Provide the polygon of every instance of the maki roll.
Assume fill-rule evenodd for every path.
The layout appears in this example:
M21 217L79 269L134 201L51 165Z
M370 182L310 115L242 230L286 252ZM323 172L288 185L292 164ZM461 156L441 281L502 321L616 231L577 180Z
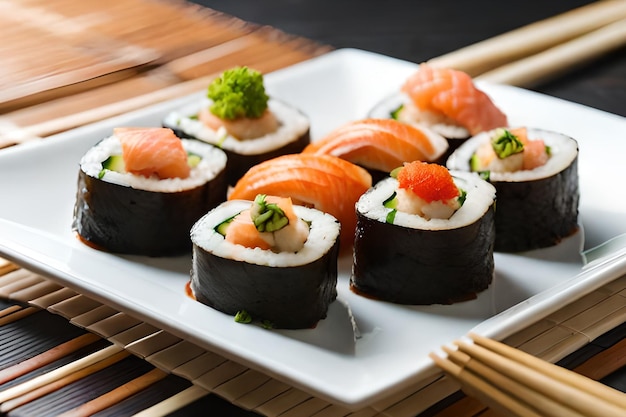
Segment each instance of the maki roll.
M160 128L115 128L112 136L102 140L89 150L81 159L72 227L82 241L95 248L116 253L157 256L175 255L191 251L190 228L199 218L226 198L226 185L225 178L226 154L215 147L195 141L178 139L170 129Z
M496 237L495 250L503 252L517 252L548 247L555 245L578 230L579 185L578 176L578 145L575 140L565 135L545 130L521 127L513 129L500 128L475 136L451 155L447 163L449 169L480 172L496 187L498 198L496 216Z
M422 62L416 72L407 78L401 87L400 92L388 98L375 107L370 114L371 117L391 117L405 123L416 124L426 127L440 134L448 140L449 147L441 163L444 164L449 154L471 136L494 128L508 126L507 117L485 92L477 87L470 76L464 72L448 68L439 68Z
M447 150L448 144L445 138L429 129L422 128L416 125L410 125L391 119L364 119L347 123L332 131L322 138L310 144L304 149L303 153L326 154L341 158L363 167L372 175L374 183L383 178L388 177L391 171L405 162L420 160L429 162L438 160Z
M495 188L477 175L469 172L449 172L444 166L418 161L406 164L391 177L380 182L361 197L356 206L357 220L351 288L358 294L395 303L415 305L448 304L475 298L477 293L486 289L492 281L494 272L493 246L495 237L494 214Z
M193 254L190 286L194 297L200 302L227 314L235 316L237 321L257 321L274 328L298 329L311 328L326 316L329 305L337 298L337 263L339 244L340 225L334 217L312 208L293 205L290 198L267 196L259 194L254 201L236 200L225 202L201 218L191 229L191 239L193 243Z
M265 91L262 74L246 67L238 67L226 71L209 85L206 98L168 114L163 121L163 126L170 128L180 137L196 139L216 146L225 151L228 157L227 172L227 183L233 185L251 167L261 162L281 155L301 152L310 142L310 121L301 111L282 101L270 98Z

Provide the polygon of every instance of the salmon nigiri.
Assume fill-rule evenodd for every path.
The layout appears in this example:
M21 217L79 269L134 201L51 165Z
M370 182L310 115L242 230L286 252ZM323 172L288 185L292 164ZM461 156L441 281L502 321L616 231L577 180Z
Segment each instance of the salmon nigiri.
M433 116L439 116L466 129L471 136L480 132L506 126L507 122L507 117L494 103L488 95L474 85L472 78L464 72L447 68L434 67L423 62L417 71L406 80L401 90L409 96L411 104L415 106L418 111L428 112Z
M251 201L259 194L263 194L284 197L290 197L295 204L305 205L333 215L341 224L341 240L344 247L351 247L356 224L355 203L364 192L372 186L372 176L364 169L348 161L329 155L319 155L311 153L301 153L281 156L265 161L252 167L237 183L229 195L228 200L242 199Z
M418 160L425 161L435 161L443 155L449 146L444 137L428 129L406 124L393 119L379 119L369 118L348 123L332 131L323 138L312 143L305 148L303 152L308 153L327 154L339 157L366 168L382 171L387 173L407 162Z
M163 128L123 127L114 129L114 134L122 144L122 155L126 171L148 177L155 175L161 179L168 178L187 178L190 173L187 154L183 147L181 140L177 137L171 129Z

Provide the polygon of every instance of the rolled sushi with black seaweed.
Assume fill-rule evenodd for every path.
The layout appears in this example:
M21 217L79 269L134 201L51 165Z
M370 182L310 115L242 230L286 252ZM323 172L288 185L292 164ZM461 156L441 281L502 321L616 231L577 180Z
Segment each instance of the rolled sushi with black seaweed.
M361 197L356 206L357 219L351 287L356 293L376 299L400 304L415 305L449 304L475 298L478 293L488 288L494 276L494 263L493 248L495 237L494 210L495 188L474 173L449 171L444 166L416 161L406 164L391 177L380 182Z
M256 322L272 328L299 329L314 328L318 322L326 317L329 306L337 297L337 261L339 250L340 224L334 217L318 210L292 204L291 198L281 198L259 194L254 201L234 200L223 203L200 219L192 228L193 255L190 288L196 300L226 314L234 316L238 322Z
M301 152L310 142L310 123L308 117L298 109L283 101L271 98L266 94L262 73L246 67L238 67L226 71L209 85L207 97L168 114L163 121L163 126L170 128L180 137L196 139L216 146L225 151L228 157L227 172L228 184L233 185L251 167L261 162L281 155Z
M80 162L72 228L83 242L98 249L115 253L154 256L168 256L192 252L189 231L194 223L208 211L226 199L226 186L225 176L226 156L224 152L210 145L195 141L178 139L170 129L160 128L115 128L113 135L102 140L86 152Z
M488 178L497 190L496 231L495 251L503 252L519 252L549 247L557 244L563 239L578 232L579 183L578 174L578 143L572 138L556 132L533 128L520 127L511 129L500 128L476 135L452 154L446 163L449 169L477 172Z

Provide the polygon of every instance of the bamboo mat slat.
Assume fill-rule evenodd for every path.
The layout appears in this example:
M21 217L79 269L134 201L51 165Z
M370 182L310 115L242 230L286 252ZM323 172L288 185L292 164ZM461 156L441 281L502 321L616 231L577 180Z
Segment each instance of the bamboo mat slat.
M41 307L56 316L61 316L77 328L108 341L159 370L158 378L136 376L141 384L144 378L152 384L169 374L190 382L196 389L194 399L210 394L217 395L243 410L266 416L383 416L387 417L436 416L461 416L488 415L493 412L477 401L460 393L458 384L441 373L411 385L398 392L361 409L351 410L339 404L333 404L216 354L84 296L69 292L62 297L55 296L57 303L41 303L42 295L32 300L15 297L26 293L6 290L26 285L34 279L48 280L23 269L10 268L0 279L0 294L10 294L9 299L24 306L33 305L40 314L48 314ZM556 363L569 355L575 355L569 362L575 371L596 379L604 378L612 372L625 366L626 350L623 334L609 346L594 345L594 350L585 352L584 348L613 329L626 327L626 276L622 276L587 295L562 307L550 315L506 338L503 342L547 361ZM27 307L19 307L16 312L13 308L6 309L6 317L16 316ZM100 400L101 404L113 405L108 395ZM60 293L55 287L50 287L51 295ZM173 407L165 399L162 407ZM602 332L588 330L601 327ZM4 391L0 384L0 398ZM96 401L92 397L84 401ZM181 406L188 403L182 399Z

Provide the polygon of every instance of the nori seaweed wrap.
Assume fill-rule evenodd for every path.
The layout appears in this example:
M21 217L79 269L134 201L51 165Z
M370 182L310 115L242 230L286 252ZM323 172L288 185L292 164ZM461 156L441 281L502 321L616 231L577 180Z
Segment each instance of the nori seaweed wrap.
M355 292L366 296L395 303L414 305L449 304L475 298L477 293L486 289L492 281L494 272L493 243L495 238L494 215L495 190L488 183L471 173L451 172L455 184L466 193L463 205L448 219L426 218L386 207L386 202L392 198L398 189L398 181L392 177L380 182L361 197L356 206L357 216L357 227L354 246L354 260L350 286Z
M201 218L192 228L193 255L190 286L194 296L198 301L226 314L233 315L244 311L256 321L271 323L272 328L300 329L311 328L326 317L329 305L336 299L337 269L340 226L334 217L314 209L297 206L293 207L297 216L310 224L308 237L302 248L296 252L274 252L270 249L252 248L228 242L219 230L219 226L251 206L251 201L233 200L224 203Z
M121 144L114 135L101 141L88 151L81 159L72 228L83 242L98 249L116 253L155 256L168 256L191 252L190 228L199 218L226 198L225 174L226 156L220 149L196 141L184 140L183 147L190 155L194 155L197 165L193 167L188 178L149 178L127 172L119 172L114 168L108 169L104 167L114 158L121 158Z
M507 172L492 170L488 171L489 182L495 186L497 195L497 207L495 215L496 233L495 252L519 252L548 247L558 244L562 239L574 234L578 229L579 184L578 173L578 143L572 138L559 133L527 127L526 131L529 141L540 139L545 143L548 156L545 164L532 169L524 169ZM481 169L472 165L472 159L479 147L490 141L498 130L478 134L454 152L448 160L447 165L449 169L468 171Z

